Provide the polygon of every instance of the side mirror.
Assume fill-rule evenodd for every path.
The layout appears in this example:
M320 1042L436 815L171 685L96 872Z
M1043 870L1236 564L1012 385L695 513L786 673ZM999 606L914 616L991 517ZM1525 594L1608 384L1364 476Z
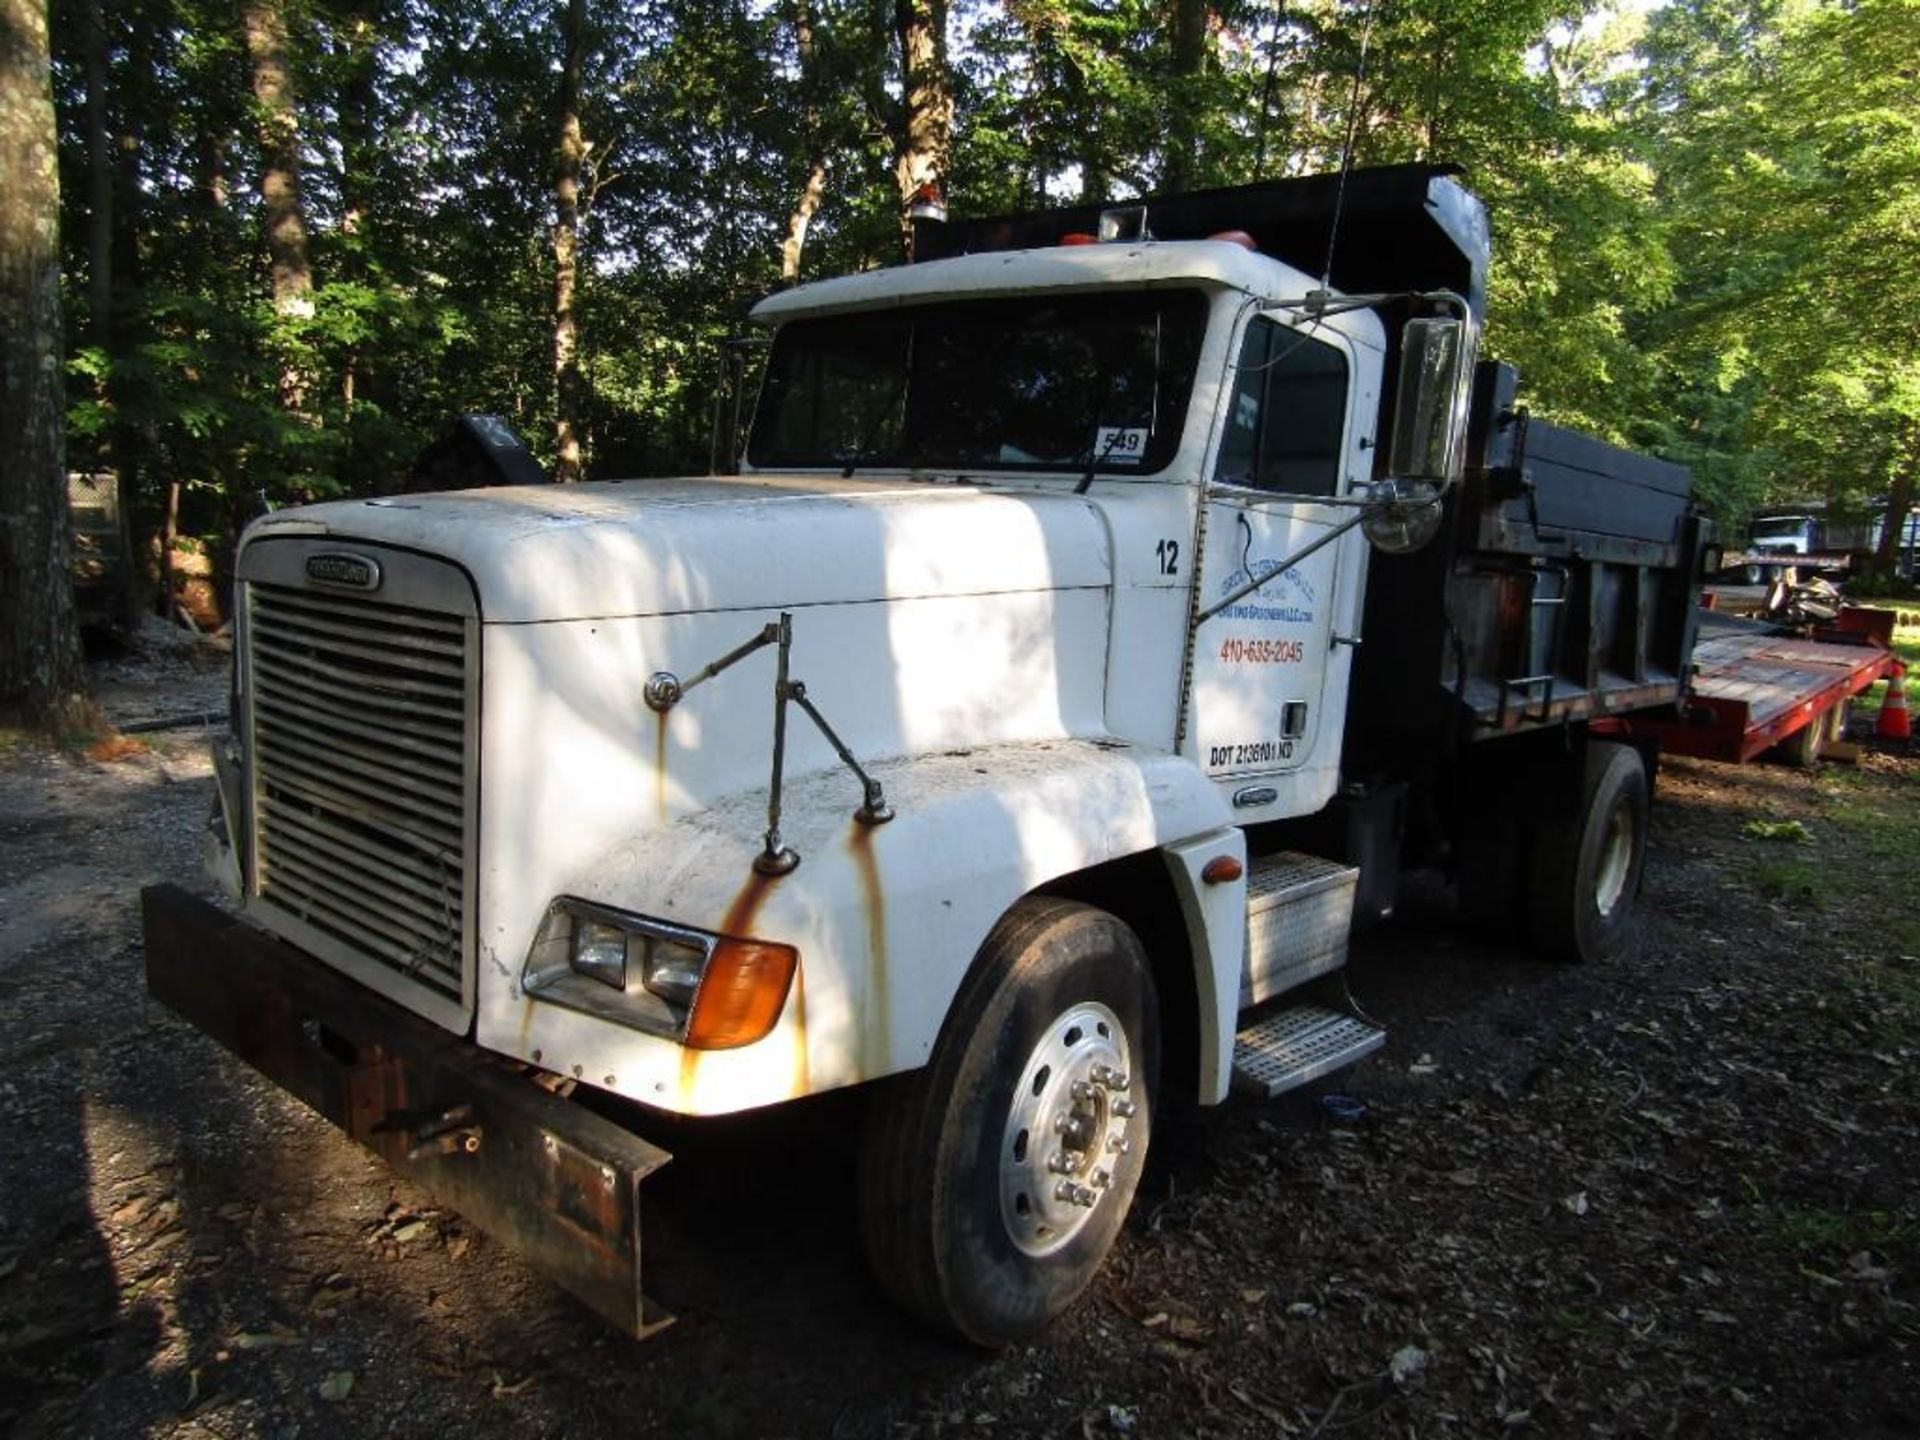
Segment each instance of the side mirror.
M1388 475L1397 480L1425 480L1445 488L1460 479L1463 471L1469 395L1467 380L1473 363L1473 337L1466 321L1455 318L1417 318L1408 321L1404 328Z

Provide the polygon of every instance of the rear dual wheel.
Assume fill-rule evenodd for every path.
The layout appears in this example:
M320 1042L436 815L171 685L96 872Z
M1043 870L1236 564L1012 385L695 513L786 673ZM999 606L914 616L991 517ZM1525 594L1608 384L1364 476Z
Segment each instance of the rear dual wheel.
M1585 961L1613 958L1629 942L1645 862L1650 796L1646 766L1637 750L1621 743L1594 741L1587 746L1579 805L1568 814L1543 818L1526 862L1529 933L1535 945L1557 959Z
M1084 1291L1115 1241L1138 1185L1150 1138L1159 1046L1157 999L1145 954L1132 931L1109 913L1076 902L1037 896L1017 903L990 934L953 1005L928 1067L883 1085L868 1116L860 1164L861 1220L869 1261L880 1286L929 1325L989 1348L1032 1337Z
M1849 700L1843 699L1828 710L1817 715L1787 739L1767 752L1768 756L1782 763L1801 769L1812 769L1817 767L1829 743L1846 741Z

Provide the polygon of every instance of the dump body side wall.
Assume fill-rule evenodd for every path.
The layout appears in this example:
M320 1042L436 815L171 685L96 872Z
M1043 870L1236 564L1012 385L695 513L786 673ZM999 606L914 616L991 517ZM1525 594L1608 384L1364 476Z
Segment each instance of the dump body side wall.
M1440 538L1411 556L1375 556L1367 599L1366 643L1357 660L1348 736L1356 766L1404 776L1430 770L1460 745L1672 706L1683 697L1695 632L1695 595L1710 527L1691 502L1685 469L1526 418L1513 399L1517 376L1507 367L1488 364L1478 377L1467 479L1450 497Z

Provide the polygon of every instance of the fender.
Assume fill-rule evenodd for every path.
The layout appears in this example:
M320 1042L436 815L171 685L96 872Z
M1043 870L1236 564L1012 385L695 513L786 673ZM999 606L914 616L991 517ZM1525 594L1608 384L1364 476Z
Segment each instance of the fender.
M520 1023L491 1034L483 1015L480 1044L682 1114L719 1114L770 1104L916 1068L928 1060L951 1002L985 935L1014 900L1048 882L1122 856L1161 850L1195 895L1181 905L1200 975L1203 1030L1216 1030L1217 998L1237 999L1241 924L1229 886L1196 888L1198 868L1214 854L1244 850L1217 789L1183 757L1109 740L1054 740L948 752L875 764L896 818L876 826L854 819L860 788L844 770L820 771L792 781L783 796L782 837L802 856L798 869L782 877L764 877L751 868L766 829L765 791L750 792L623 844L575 877L568 894L711 931L791 943L801 951L800 971L774 1032L740 1050L702 1052L520 995ZM1203 1036L1202 1052L1219 1072L1219 1035Z
M1242 977L1247 961L1247 897L1245 832L1231 826L1165 848L1162 852L1177 894L1195 968L1198 1054L1197 1099L1202 1106L1224 1102L1229 1092ZM1218 859L1231 859L1240 869L1231 882L1211 882L1202 877L1207 864Z

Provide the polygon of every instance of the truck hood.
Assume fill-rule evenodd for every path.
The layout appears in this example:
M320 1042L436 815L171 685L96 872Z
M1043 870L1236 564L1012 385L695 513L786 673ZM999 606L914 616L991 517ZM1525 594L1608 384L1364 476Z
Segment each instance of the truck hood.
M485 622L510 623L645 616L1106 586L1112 574L1105 526L1092 504L1067 492L999 491L968 485L810 475L759 475L515 487L328 503L268 515L250 529L247 542L285 536L320 536L404 548L447 558L467 570L478 590Z

